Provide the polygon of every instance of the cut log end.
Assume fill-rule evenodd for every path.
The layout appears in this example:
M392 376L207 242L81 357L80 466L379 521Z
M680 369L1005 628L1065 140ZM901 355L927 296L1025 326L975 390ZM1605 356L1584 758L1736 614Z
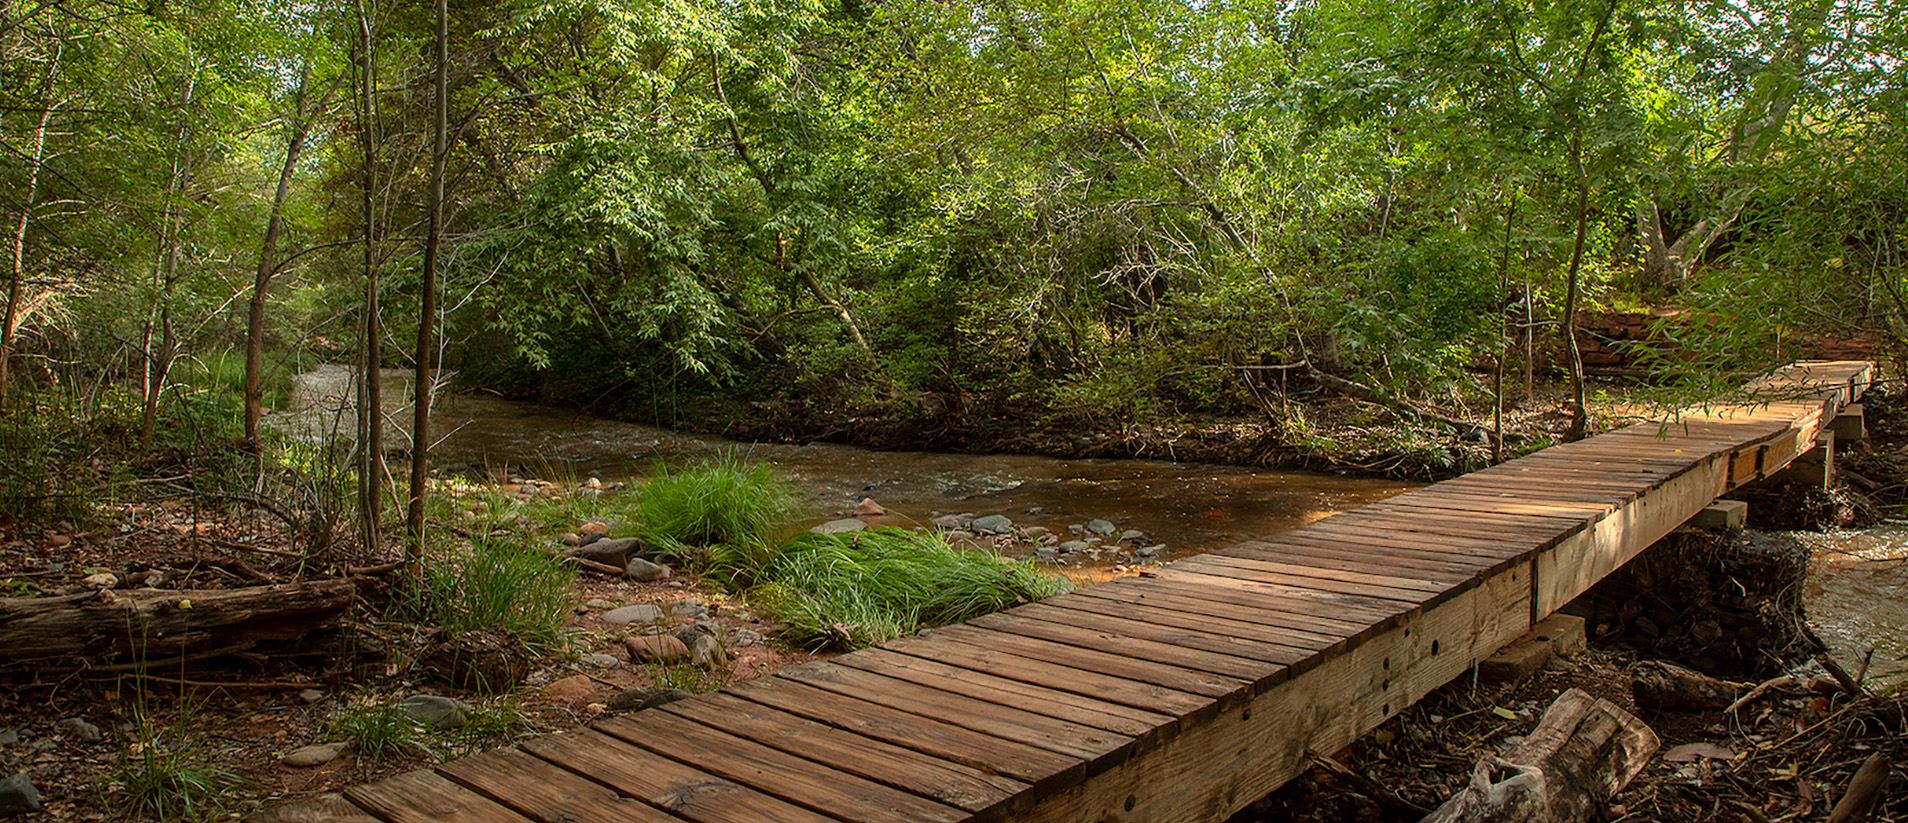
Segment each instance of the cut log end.
M1660 743L1654 732L1639 719L1615 705L1572 688L1550 705L1535 731L1501 755L1477 763L1468 786L1424 819L1424 823L1576 823L1596 819L1595 814L1646 765Z

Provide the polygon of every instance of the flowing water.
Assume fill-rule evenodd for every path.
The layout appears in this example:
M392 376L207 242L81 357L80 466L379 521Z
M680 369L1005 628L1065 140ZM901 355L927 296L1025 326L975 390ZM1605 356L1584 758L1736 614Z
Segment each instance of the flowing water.
M1814 550L1807 596L1809 614L1820 635L1851 674L1859 670L1871 647L1874 651L1869 664L1870 679L1894 685L1908 681L1908 522L1892 521L1869 529L1840 531L1823 534L1797 533L1797 537Z
M873 498L892 514L874 522L901 525L924 524L937 513L1003 514L1021 526L1042 525L1066 536L1068 527L1099 517L1145 533L1180 557L1294 527L1323 516L1395 495L1416 485L1400 481L1150 460L1064 459L1026 456L877 451L832 444L745 444L598 418L559 408L477 394L445 395L434 405L435 464L450 467L488 467L528 477L580 481L593 476L607 483L649 475L658 463L673 464L726 452L769 464L813 495L813 523L846 515L862 497ZM307 427L350 418L342 403L349 373L342 367L329 367L300 377L293 398ZM391 422L408 422L408 410L397 407L409 396L408 377L389 371L384 388ZM410 442L402 428L392 427L387 442L400 446Z
M873 498L892 513L874 522L898 525L924 524L936 513L1004 514L1020 525L1043 525L1064 536L1068 527L1101 517L1168 545L1172 556L1187 556L1290 528L1409 490L1416 484L1315 473L1143 460L1108 460L876 451L831 444L743 444L598 418L558 408L479 395L446 395L433 410L439 466L486 467L543 479L616 481L642 477L660 463L675 463L732 451L746 459L769 463L813 495L813 523L844 515L863 497ZM1873 674L1900 680L1908 664L1908 523L1827 535L1799 534L1817 552L1807 595L1811 617L1825 639L1854 670L1869 647L1875 647ZM332 426L350 416L341 403L348 375L342 366L300 376L293 400L304 412L280 417L307 426ZM392 419L407 418L408 376L391 371L385 391ZM390 443L408 444L408 434L393 426Z

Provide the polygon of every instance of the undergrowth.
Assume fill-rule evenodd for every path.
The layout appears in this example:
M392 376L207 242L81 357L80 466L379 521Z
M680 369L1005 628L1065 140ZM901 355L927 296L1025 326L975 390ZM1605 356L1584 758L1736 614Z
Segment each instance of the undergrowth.
M676 471L661 467L637 498L633 511L639 523L640 536L660 554L680 561L692 558L701 549L708 549L707 570L721 583L736 589L750 586L774 558L777 550L773 541L777 529L790 518L800 497L796 488L779 479L767 464L744 462L733 453L724 453Z
M112 770L111 782L126 794L125 811L132 815L146 815L165 821L202 821L211 819L224 811L224 801L245 781L236 773L214 766L201 741L188 732L183 722L165 731L142 710L138 714L138 736Z
M801 534L787 542L764 574L765 582L752 592L752 597L788 626L783 635L789 642L812 648L869 646L925 628L955 623L1063 592L1072 586L1067 580L1043 574L1031 562L1007 560L995 553L954 547L939 535L893 528L880 528L841 535Z
M571 590L577 572L557 562L546 550L517 540L484 538L428 568L412 599L417 618L455 633L487 629L508 629L534 651L550 654L563 648L562 632L571 609Z

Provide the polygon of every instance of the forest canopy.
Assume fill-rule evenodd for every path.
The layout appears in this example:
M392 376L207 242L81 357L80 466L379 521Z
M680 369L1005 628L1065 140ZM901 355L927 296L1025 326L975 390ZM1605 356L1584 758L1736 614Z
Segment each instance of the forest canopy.
M986 396L1059 414L1118 420L1200 412L1276 413L1286 378L1334 381L1380 397L1481 394L1480 368L1549 369L1573 360L1558 327L1581 311L1675 305L1674 354L1649 361L1690 374L1728 374L1794 356L1801 332L1902 338L1908 318L1900 237L1908 217L1908 9L1882 0L1394 0L1291 2L1247 0L756 0L454 0L443 40L447 130L440 154L433 121L439 42L432 8L412 3L55 0L6 6L0 26L0 205L11 241L0 384L120 389L153 420L184 361L242 360L251 339L255 398L293 369L358 359L407 368L421 316L442 327L441 360L467 383L666 424L720 427L766 402L918 412L936 396ZM432 227L434 157L443 163L441 233Z

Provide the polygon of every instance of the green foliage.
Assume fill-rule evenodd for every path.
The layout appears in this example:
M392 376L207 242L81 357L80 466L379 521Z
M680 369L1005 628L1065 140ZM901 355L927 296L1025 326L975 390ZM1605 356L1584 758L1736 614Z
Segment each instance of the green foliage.
M1044 575L1029 562L1008 561L994 553L953 547L937 534L886 528L837 535L801 534L791 540L764 574L765 582L750 595L790 628L783 635L792 642L809 647L865 647L924 628L955 623L1056 594L1071 588L1066 579Z
M505 629L534 650L551 654L563 646L562 631L571 609L570 592L577 572L557 562L553 555L528 541L486 538L474 541L469 547L428 566L412 597L412 607L419 619L453 632Z
M204 749L203 741L192 735L183 721L172 729L161 729L142 711L138 716L138 737L111 770L111 783L126 795L122 810L134 815L147 815L164 821L209 821L222 814L233 790L245 784L243 778L233 772L211 765L212 758Z
M518 702L507 696L473 704L465 724L455 729L434 729L412 719L395 703L369 703L340 708L327 723L328 737L352 744L358 758L375 763L391 758L415 756L437 761L475 753L512 740L534 730L534 724Z
M775 556L774 534L790 517L800 497L796 489L778 478L767 464L745 462L731 451L673 471L660 466L640 492L634 509L641 537L662 553L685 559L698 549L711 549L710 571L727 584L746 588Z

